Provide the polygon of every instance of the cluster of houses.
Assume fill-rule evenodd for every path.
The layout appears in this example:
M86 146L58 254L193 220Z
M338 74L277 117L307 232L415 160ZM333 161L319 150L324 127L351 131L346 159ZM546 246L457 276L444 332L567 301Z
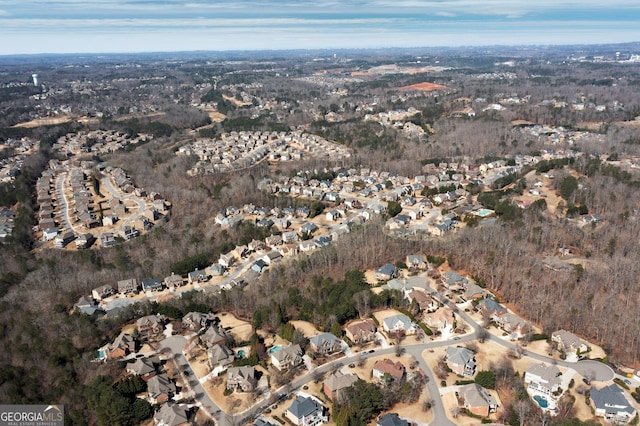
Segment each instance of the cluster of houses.
M7 208L2 207L0 210L0 243L4 242L12 235L14 226L15 215L13 211Z
M67 161L52 159L49 163L49 168L44 171L36 184L36 195L39 206L38 219L38 228L42 233L42 240L47 241L54 240L54 247L64 248L73 240L78 249L87 248L95 239L90 231L101 226L111 226L127 215L128 210L122 199L114 197L108 200L106 208L101 207L102 217L98 218L98 208L93 200L94 194L88 178L95 172L95 163L91 161L83 161L78 164ZM162 195L155 193L147 194L144 189L135 187L131 180L121 168L107 168L105 171L112 176L116 184L124 194L146 200L153 205L145 209L142 215L134 220L131 225L123 226L116 235L112 232L105 232L99 237L102 247L114 246L117 235L127 240L139 235L141 231L149 230L154 222L167 213L168 207ZM66 202L62 202L64 196L60 190L69 194ZM66 223L65 214L72 223ZM59 179L63 179L61 185Z
M190 175L199 175L247 168L266 158L271 162L280 162L298 160L317 157L337 160L350 157L351 153L348 149L335 143L330 142L318 136L297 131L288 133L282 132L263 132L236 131L223 134L219 140L201 140L180 147L177 152L178 155L195 155L200 159L189 172Z
M52 145L52 149L59 152L64 155L75 155L85 153L97 153L101 154L113 152L120 150L131 144L135 144L147 142L153 139L153 135L147 134L140 134L134 136L115 130L94 130L90 131L81 131L77 133L69 133L61 137Z
M553 127L520 120L513 122L513 125L518 128L522 134L529 138L534 138L546 145L559 145L567 144L572 145L581 142L594 142L596 143L605 141L603 135L595 133L583 131L576 131L567 129L561 126Z
M85 234L75 234L63 218L66 213L70 219L87 229L95 228L98 224L93 208L92 194L87 185L86 177L95 164L89 161L84 161L77 165L71 166L69 162L62 162L53 158L49 163L49 167L43 171L36 184L36 198L39 205L38 218L38 228L42 233L42 240L47 241L55 239L55 247L62 248L75 239L77 248L86 248L91 237ZM70 194L68 204L62 201L64 196L60 191L68 190ZM58 178L66 179L62 185L58 185ZM60 211L59 207L64 207L67 211Z
M0 144L0 151L4 154L0 160L0 183L5 183L13 181L23 166L26 159L32 151L35 144L34 140L24 137L23 138L17 139L9 138Z

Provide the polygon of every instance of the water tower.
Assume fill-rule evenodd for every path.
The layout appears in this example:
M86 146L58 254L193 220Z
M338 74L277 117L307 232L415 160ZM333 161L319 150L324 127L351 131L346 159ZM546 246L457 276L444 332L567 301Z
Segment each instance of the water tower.
M38 74L32 74L32 77L34 86L38 86Z

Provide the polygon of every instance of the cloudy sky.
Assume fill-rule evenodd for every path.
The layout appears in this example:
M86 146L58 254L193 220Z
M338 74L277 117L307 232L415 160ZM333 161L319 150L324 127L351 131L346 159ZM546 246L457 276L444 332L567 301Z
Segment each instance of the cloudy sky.
M585 44L640 41L640 0L437 0L60 0L0 0L0 54L142 52L206 50L241 50L445 46L544 44Z

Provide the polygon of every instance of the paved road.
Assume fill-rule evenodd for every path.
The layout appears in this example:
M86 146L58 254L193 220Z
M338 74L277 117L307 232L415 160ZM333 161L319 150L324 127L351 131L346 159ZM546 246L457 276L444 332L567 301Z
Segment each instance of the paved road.
M69 217L69 203L66 197L64 190L64 183L66 179L67 173L63 172L58 175L56 179L56 183L57 191L59 196L58 201L61 212L61 216L63 231L64 229L72 231L77 234L78 232L73 226Z
M101 173L101 178L102 186L108 190L111 193L112 197L124 201L131 201L136 203L138 207L137 212L133 214L125 221L117 226L114 230L119 230L126 226L131 226L131 223L143 215L145 209L145 205L143 201L139 198L135 196L127 195L123 196L121 191L115 188L111 183L109 176Z
M175 335L167 338L160 342L160 350L167 347L174 355L174 361L177 365L180 373L184 382L188 383L190 388L194 391L196 400L199 407L207 412L211 417L215 417L218 421L218 425L226 426L230 424L226 416L209 396L196 376L182 353L182 349L186 343L186 339L182 336ZM187 374L185 377L185 371Z

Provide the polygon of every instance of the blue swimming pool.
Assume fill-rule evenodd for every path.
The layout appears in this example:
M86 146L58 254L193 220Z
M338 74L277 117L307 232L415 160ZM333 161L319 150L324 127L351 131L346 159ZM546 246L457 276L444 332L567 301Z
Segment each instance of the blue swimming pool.
M543 407L543 409L548 407L548 402L544 397L537 395L533 397L533 398L542 409Z
M281 348L281 345L277 345L269 349L269 352L270 354L273 353Z
M476 210L475 214L480 217L485 217L490 215L494 213L494 211L489 209L481 209L477 211Z
M243 350L239 350L238 349L237 354L239 358L244 358L245 356L245 351Z

